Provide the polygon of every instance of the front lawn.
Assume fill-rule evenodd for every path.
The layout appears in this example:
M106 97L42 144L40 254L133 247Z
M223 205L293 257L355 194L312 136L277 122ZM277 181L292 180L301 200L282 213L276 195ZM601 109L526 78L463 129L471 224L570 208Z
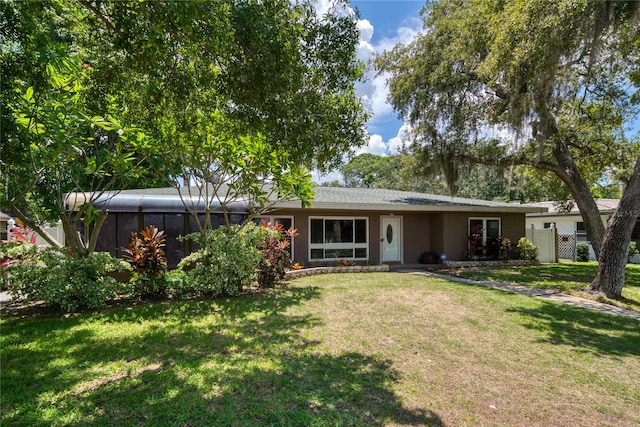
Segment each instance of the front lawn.
M595 298L599 300L633 310L640 311L640 264L627 264L625 282L622 293L622 299L618 301L596 296L583 292L584 288L589 285L596 275L598 267L597 261L583 262L577 262L562 260L556 264L544 264L532 266L508 266L469 268L458 269L443 271L445 273L476 280L491 281L508 284L518 284L538 288L557 289L562 292L588 298Z
M102 312L67 315L51 311L29 316L2 314L0 342L2 426L111 425L185 426L226 425L343 426L424 425L635 426L640 424L640 384L635 373L640 372L640 325L638 321L505 292L409 274L393 273L335 274L298 279L283 288L237 298L159 303L107 309Z

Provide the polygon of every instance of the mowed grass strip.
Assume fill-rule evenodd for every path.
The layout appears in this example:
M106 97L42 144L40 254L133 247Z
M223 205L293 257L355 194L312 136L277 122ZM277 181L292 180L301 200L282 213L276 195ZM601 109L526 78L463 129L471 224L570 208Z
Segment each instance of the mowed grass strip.
M337 274L302 278L274 291L231 299L151 304L67 317L50 312L41 316L1 318L2 425L281 425L285 426L480 425L529 425L634 426L639 424L640 380L640 322L499 291L397 272L362 274Z
M624 286L622 292L622 300L613 300L600 296L587 293L583 291L593 280L597 274L598 266L597 261L583 262L577 262L561 260L558 264L543 264L531 266L506 266L467 268L447 270L441 271L444 273L476 280L491 281L500 283L524 285L535 288L556 289L564 293L597 300L640 312L640 264L627 264Z

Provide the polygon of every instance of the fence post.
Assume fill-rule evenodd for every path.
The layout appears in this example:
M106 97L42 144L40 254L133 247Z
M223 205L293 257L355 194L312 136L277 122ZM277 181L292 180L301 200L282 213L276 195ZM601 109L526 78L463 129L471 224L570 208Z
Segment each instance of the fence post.
M59 219L57 224L56 233L56 237L57 241L62 245L60 246L65 246L65 237L64 230L62 225L62 221Z
M560 249L558 243L558 230L554 221L551 224L551 232L552 236L551 237L553 240L553 261L557 264L560 259L560 255L558 253Z

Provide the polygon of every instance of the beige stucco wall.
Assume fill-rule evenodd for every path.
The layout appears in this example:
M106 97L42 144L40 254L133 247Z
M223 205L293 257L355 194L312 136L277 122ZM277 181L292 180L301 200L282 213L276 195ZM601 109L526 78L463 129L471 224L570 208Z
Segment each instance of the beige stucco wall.
M294 216L294 226L299 234L294 241L294 261L306 266L310 265L308 249L309 235L309 217L368 217L369 229L369 263L378 264L380 260L381 217L393 215L402 218L402 240L403 264L417 264L420 254L426 251L432 251L438 254L445 253L450 260L462 260L466 249L469 218L501 218L502 236L510 238L515 244L525 233L525 217L524 213L510 214L475 214L471 212L421 213L378 211L371 211L367 212L359 211L296 209L280 209L273 215Z
M364 213L360 211L324 210L320 211L308 209L280 209L272 215L294 216L294 227L297 229L298 233L294 240L294 261L306 266L310 265L309 256L309 217L343 217L368 218L369 234L369 262L376 264L380 262L380 243L379 239L380 227L380 214Z
M463 260L467 246L467 239L469 218L499 218L501 221L501 236L508 238L515 244L525 235L525 214L521 213L515 213L511 214L505 213L496 214L486 213L471 213L467 212L461 213L452 212L443 214L442 236L444 252L450 260Z

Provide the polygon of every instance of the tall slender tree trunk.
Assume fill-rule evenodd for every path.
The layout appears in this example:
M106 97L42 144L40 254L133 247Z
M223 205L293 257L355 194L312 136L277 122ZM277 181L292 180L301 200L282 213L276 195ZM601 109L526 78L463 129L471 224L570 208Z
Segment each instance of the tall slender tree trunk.
M554 157L563 171L563 176L558 175L565 183L578 207L584 223L587 236L593 248L597 259L599 260L605 232L605 226L601 217L599 209L591 192L591 188L582 176L574 162L573 157L565 144L561 142L557 142L554 147Z
M620 299L623 286L628 254L628 247L633 229L640 214L640 156L639 154L632 174L624 190L617 209L609 221L606 231L599 260L598 274L587 290L593 292L602 293L611 298Z

